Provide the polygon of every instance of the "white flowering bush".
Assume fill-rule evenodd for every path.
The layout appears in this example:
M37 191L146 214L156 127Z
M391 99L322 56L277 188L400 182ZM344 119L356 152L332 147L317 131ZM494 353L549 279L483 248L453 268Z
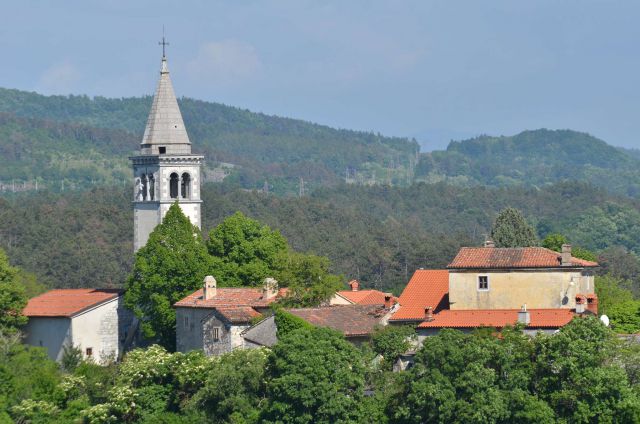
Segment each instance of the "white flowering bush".
M60 412L59 408L54 404L50 402L41 400L25 399L27 400L22 400L20 404L11 407L11 414L16 422L22 422L27 423L37 419L41 421L46 418L53 418Z
M58 386L62 393L64 397L65 401L67 401L78 398L85 391L86 385L86 379L84 376L80 376L68 374L63 376L62 380Z
M166 412L179 411L184 403L202 386L215 359L206 358L202 352L178 353L169 353L163 347L155 345L145 349L136 349L128 353L120 365L116 385L108 391L107 401L85 410L84 415L87 422L97 424L116 422L132 422Z

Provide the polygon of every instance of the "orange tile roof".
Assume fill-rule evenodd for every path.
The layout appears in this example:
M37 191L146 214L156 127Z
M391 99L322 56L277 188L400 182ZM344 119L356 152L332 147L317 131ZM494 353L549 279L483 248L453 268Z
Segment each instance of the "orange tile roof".
M217 288L216 294L213 298L206 300L203 299L203 289L198 290L182 299L174 304L175 307L204 308L231 307L247 306L252 307L265 307L287 294L287 289L283 288L279 289L278 294L274 297L267 299L262 299L262 288Z
M370 335L379 323L387 310L377 305L334 305L314 308L288 309L287 311L303 319L313 325L321 327L328 327L341 332L347 337L362 336Z
M30 299L23 311L24 315L30 317L71 317L100 304L118 297L124 291L119 289L55 289Z
M496 268L500 269L509 268L557 268L561 266L561 253L556 252L542 247L505 248L483 247L463 247L447 268L452 269L491 269ZM588 261L573 257L571 259L571 266L576 267L595 267L599 265L595 262Z
M448 307L449 270L416 270L409 282L403 291L399 299L400 307L394 314L391 320L410 320L414 321L423 319L425 314L425 308L429 306L433 307L435 312Z
M341 296L356 304L367 305L383 305L385 302L385 293L378 290L360 290L356 291L348 290L344 290L336 292ZM392 297L393 303L398 299L394 297Z
M429 322L425 321L419 324L418 328L462 328L495 327L500 328L510 325L516 324L518 320L518 309L497 309L495 310L443 310L434 315L434 320ZM574 318L574 311L570 309L529 309L530 317L530 323L526 328L556 328L561 327L569 323Z
M261 314L251 307L247 306L242 306L238 307L217 307L216 310L227 320L232 323L245 323L249 322L254 318L262 316Z

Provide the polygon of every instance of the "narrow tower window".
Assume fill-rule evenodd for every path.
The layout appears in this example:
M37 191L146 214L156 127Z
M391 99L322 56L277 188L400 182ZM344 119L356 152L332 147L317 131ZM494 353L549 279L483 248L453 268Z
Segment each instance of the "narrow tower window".
M151 201L153 201L155 196L155 179L153 175L154 174L149 174L149 197Z
M187 199L185 198L190 198L191 193L190 192L190 176L187 172L182 174L181 189L181 197Z
M141 180L142 182L142 200L145 201L147 200L148 184L148 182L146 174L142 174Z
M178 196L179 177L177 173L172 173L170 176L170 197L173 198L177 198Z

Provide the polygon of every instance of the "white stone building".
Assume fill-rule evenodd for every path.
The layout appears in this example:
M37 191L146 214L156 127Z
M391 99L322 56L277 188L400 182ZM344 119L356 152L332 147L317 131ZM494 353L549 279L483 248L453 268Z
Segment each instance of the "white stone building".
M171 82L166 58L163 52L160 77L138 155L131 157L134 175L134 252L145 245L151 232L161 221L172 204L178 202L183 212L195 226L201 227L201 202L200 196L201 166L205 156L191 154L191 146Z
M65 347L75 347L80 349L85 359L91 358L97 363L103 363L120 358L126 345L134 339L136 326L133 314L123 306L123 291L116 289L59 289L50 291L30 299L22 313L30 319L24 329L26 344L47 348L49 357L53 360L60 361L64 354Z

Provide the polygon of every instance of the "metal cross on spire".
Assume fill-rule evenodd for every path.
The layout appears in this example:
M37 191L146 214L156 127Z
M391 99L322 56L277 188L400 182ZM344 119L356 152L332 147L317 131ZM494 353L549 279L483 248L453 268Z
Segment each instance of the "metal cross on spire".
M164 24L163 27L163 34L162 41L157 44L162 45L163 57L163 59L166 55L165 48L168 44L169 46L169 42L165 41L165 37Z

